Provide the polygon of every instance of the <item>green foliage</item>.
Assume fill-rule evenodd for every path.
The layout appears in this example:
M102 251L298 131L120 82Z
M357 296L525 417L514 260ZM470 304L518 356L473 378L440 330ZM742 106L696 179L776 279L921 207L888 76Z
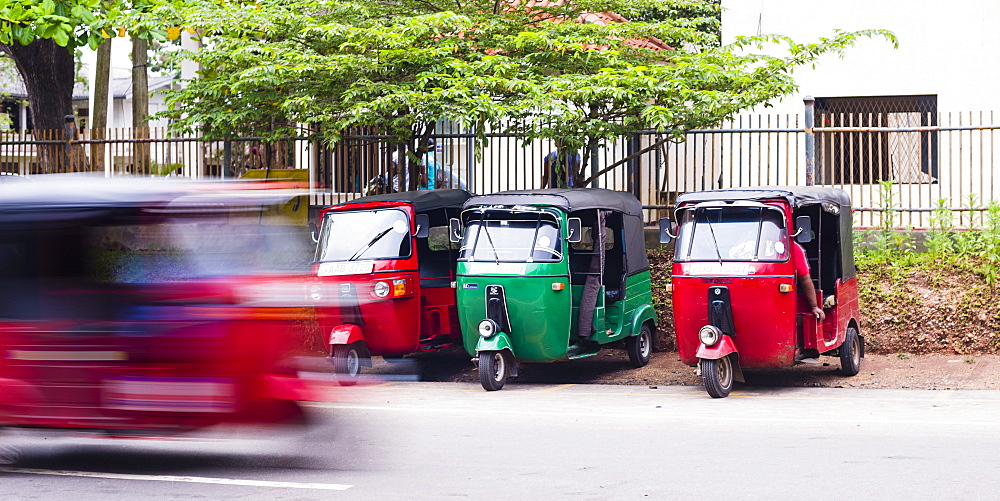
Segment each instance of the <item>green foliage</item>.
M179 17L163 14L172 12L171 2L182 4L182 0L0 0L0 44L16 44L27 45L38 39L50 39L60 46L70 49L85 46L96 49L103 39L118 34L119 29L124 29L124 34L162 41L167 40L166 27L180 21Z
M948 199L939 199L930 217L930 231L925 241L929 253L940 256L955 251L955 243L952 233L954 229L954 213L947 207Z
M205 49L176 56L194 58L202 67L201 77L167 96L170 111L163 113L181 127L201 127L211 137L252 134L275 138L297 133L317 134L335 140L340 132L352 126L375 126L407 143L428 133L443 118L482 135L488 130L554 140L562 148L579 151L626 132L643 129L669 130L680 137L686 129L713 125L735 113L793 92L792 70L827 53L841 54L859 37L883 37L895 43L893 34L880 30L840 32L811 44L800 44L781 36L744 37L726 46L718 45L719 2L715 0L582 0L524 7L522 3L496 0L444 1L437 0L357 1L317 0L263 0L254 5L193 0L170 12L204 35ZM634 22L577 23L585 13L614 12ZM669 50L649 49L649 41L658 41ZM587 154L577 176L587 172ZM777 44L785 55L773 56Z
M948 199L938 199L930 217L930 227L925 242L928 252L918 253L912 240L906 233L896 230L898 215L895 199L891 192L892 183L883 181L881 187L883 216L880 226L875 230L871 245L865 245L865 232L855 232L856 257L859 268L887 267L891 269L916 266L930 269L943 264L973 271L980 275L988 285L993 286L1000 280L1000 202L992 201L982 210L976 195L969 195L965 203L971 214L969 228L958 230L955 223L956 215L949 207Z

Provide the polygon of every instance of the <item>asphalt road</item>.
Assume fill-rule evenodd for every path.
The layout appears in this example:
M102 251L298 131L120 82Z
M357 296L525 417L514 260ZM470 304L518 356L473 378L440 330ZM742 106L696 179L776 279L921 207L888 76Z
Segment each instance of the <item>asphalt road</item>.
M221 431L193 441L101 440L6 434L2 443L20 448L21 461L0 469L0 483L5 499L90 499L179 498L242 499L520 499L537 498L612 499L685 499L731 497L742 499L997 499L1000 495L1000 392L774 388L735 391L728 399L709 399L700 387L668 387L581 385L509 385L499 392L484 392L478 384L390 382L328 391L336 400L311 407L322 422L305 433L300 430Z

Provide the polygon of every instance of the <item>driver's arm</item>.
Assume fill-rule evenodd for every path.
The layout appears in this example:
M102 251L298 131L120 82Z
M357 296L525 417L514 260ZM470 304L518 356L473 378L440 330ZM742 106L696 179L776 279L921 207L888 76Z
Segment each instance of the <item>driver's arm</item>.
M792 256L795 266L797 279L800 293L804 294L812 312L821 323L825 318L825 312L817 305L817 294L810 275L808 264L804 251L798 243L792 242Z

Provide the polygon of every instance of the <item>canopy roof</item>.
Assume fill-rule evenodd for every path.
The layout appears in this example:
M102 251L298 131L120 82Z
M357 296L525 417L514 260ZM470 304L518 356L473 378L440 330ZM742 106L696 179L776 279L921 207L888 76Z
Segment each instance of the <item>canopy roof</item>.
M630 216L642 217L642 208L640 202L630 193L597 188L518 190L500 192L495 194L475 196L466 201L465 207L484 205L546 205L560 208L568 212L589 209L604 209L620 212Z
M0 184L0 232L18 227L43 225L53 227L91 222L99 224L110 224L117 218L143 215L172 215L219 212L228 214L240 209L253 210L286 202L303 193L296 190L273 190L251 189L256 184L239 182L203 182L142 178L106 178L102 175L54 174L3 180Z
M624 237L624 269L627 276L649 269L645 246L641 203L631 193L595 188L566 189L519 190L501 192L489 195L475 196L466 201L465 207L500 205L506 206L519 205L542 205L560 208L568 213L585 210L608 210L622 214Z
M778 198L785 198L793 208L825 203L837 205L849 209L851 205L850 197L845 191L838 188L815 186L774 186L776 187L739 188L691 192L678 196L676 203L679 207L681 203L726 200L760 200Z
M341 204L341 206L377 202L405 202L413 205L416 212L423 212L443 208L460 208L472 195L466 191L458 189L436 189L432 190L418 190L367 196L358 198Z

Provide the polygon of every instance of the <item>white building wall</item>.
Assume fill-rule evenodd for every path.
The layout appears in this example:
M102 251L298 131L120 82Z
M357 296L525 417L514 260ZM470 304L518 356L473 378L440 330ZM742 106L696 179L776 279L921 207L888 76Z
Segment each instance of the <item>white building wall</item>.
M785 35L800 43L812 42L832 35L835 29L849 31L872 28L886 29L895 33L899 41L898 50L882 38L862 39L840 59L835 55L823 55L814 68L799 68L794 75L799 87L798 92L775 103L769 112L801 113L803 96L828 97L936 94L939 111L1000 110L1000 97L994 88L1000 74L1000 61L995 57L1000 51L1000 31L994 26L1000 17L1000 3L995 0L840 0L836 2L813 0L723 0L723 44L741 35L770 34Z

